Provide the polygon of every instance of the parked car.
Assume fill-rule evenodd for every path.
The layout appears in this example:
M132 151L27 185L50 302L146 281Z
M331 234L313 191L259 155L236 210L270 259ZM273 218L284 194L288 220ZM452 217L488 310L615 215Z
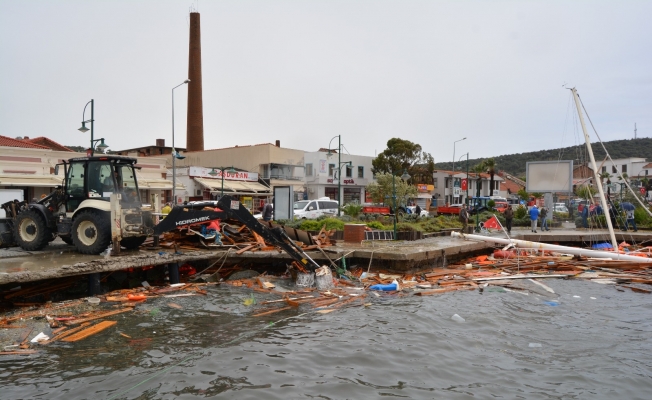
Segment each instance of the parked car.
M562 203L555 203L553 211L555 212L564 213L568 213L569 211L566 205Z
M301 200L294 203L294 217L298 219L315 219L323 215L333 215L337 214L339 207L338 202L330 199L329 197L323 197L316 200Z
M408 206L406 207L409 211L409 214L415 214L415 212L416 206ZM429 212L426 210L425 209L421 209L420 217L421 216L429 216Z
M494 209L499 212L502 213L503 213L508 209L506 208L512 207L505 201L506 202L500 201L496 201L495 204Z

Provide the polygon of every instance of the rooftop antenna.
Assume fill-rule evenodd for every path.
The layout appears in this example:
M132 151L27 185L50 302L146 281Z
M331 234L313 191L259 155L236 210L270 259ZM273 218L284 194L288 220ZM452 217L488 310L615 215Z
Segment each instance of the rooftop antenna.
M636 140L637 136L637 129L636 124L635 122L635 124L634 135L635 133L634 137Z

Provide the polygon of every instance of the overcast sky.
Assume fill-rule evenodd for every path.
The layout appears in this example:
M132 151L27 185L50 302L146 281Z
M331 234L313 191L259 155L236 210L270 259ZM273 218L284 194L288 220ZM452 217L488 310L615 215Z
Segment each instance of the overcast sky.
M456 159L468 151L471 159L581 144L568 91L561 86L576 87L603 141L634 137L635 122L639 137L652 137L652 1L408 1L273 1L204 1L168 0L54 1L0 0L0 134L7 136L47 136L63 144L87 146L91 133L79 133L84 105L95 98L95 138L103 137L113 150L153 144L158 137L172 142L171 89L188 77L188 13L192 6L201 13L205 145L207 149L279 141L283 147L312 151L328 146L331 137L341 134L343 146L352 154L372 156L384 150L388 139L398 137L418 143L439 162L452 160L455 140L468 137L455 145ZM186 86L175 90L176 144L185 146Z

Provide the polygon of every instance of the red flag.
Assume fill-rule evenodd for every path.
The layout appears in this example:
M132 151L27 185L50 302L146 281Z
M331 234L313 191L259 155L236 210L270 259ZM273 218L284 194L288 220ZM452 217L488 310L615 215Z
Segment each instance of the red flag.
M488 220L484 222L484 227L488 229L501 229L501 226L498 220L495 215Z

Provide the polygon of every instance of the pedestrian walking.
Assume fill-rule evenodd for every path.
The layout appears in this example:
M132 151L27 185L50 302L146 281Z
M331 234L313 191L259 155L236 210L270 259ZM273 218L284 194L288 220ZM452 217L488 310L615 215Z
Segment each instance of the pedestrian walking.
M626 210L626 219L625 228L626 232L629 228L630 223L633 227L633 231L635 232L637 231L637 227L635 221L635 219L634 210L630 209Z
M510 204L508 207L505 212L504 214L506 221L506 227L508 234L511 234L512 223L514 215L514 212Z
M267 202L264 206L262 212L262 217L264 221L269 221L272 219L273 211L273 206L270 204L272 203Z
M537 223L539 214L539 210L536 204L534 205L533 205L529 212L531 223L531 231L535 233L537 233Z
M548 209L544 206L545 207L542 207L540 211L541 223L541 227L542 231L549 231L548 225L547 218Z
M422 210L418 204L417 204L415 208L415 213L418 219L420 217Z
M467 205L465 204L464 204L461 209L459 215L460 222L463 224L462 233L466 233L467 231L468 221L469 217L469 213L467 209Z

